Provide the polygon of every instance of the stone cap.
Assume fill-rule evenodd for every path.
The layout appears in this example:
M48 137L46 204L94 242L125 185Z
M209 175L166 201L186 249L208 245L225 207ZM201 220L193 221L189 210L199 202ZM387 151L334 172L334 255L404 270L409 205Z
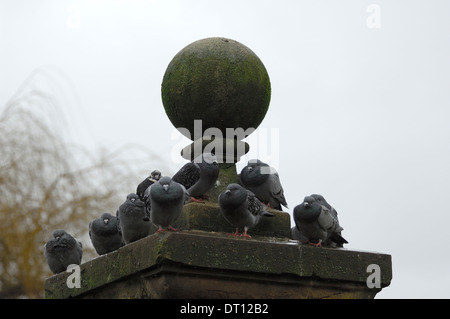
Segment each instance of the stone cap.
M156 286L144 285L140 288L138 294L127 295L125 291L135 283L144 280L152 280L161 275L167 265L172 266L171 274L176 274L176 281L171 281L172 285L179 285L183 274L195 271L194 277L186 277L199 281L199 275L209 279L219 275L227 277L226 282L234 278L240 278L238 283L248 288L252 282L263 279L266 286L270 277L271 283L282 284L283 290L296 288L288 297L293 298L301 297L301 282L308 289L318 290L320 286L333 287L333 291L340 290L335 294L344 293L344 297L359 297L363 295L372 298L379 291L390 284L392 277L391 255L351 250L342 248L319 248L301 244L296 241L275 239L269 237L255 236L251 239L235 238L220 232L187 231L154 234L120 248L113 252L93 259L80 265L81 288L67 288L67 278L72 274L64 272L48 278L45 282L45 298L88 297L92 295L97 298L103 295L94 293L103 289L110 292L106 297L120 298L157 296L167 298L170 285L160 283ZM373 264L378 265L380 270L380 288L367 288L368 266ZM195 293L194 287L189 286L189 295L182 295L179 287L174 290L177 298L202 296L201 287L194 285L199 291ZM260 298L278 298L270 294L271 289L258 289L254 295ZM122 295L111 294L114 285L121 282ZM361 295L351 294L351 290L356 288L365 292ZM312 295L308 292L309 297L324 298L324 293ZM144 296L140 292L148 290ZM209 299L215 295L208 294ZM158 289L164 290L156 293Z

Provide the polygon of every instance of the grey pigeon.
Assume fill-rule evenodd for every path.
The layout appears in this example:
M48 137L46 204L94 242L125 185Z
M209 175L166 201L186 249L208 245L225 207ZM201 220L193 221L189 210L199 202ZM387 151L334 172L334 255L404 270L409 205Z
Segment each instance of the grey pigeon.
M89 223L89 235L92 243L96 251L99 255L103 255L116 250L124 244L121 231L119 224L119 220L116 216L112 216L109 212L105 212L98 218L94 220Z
M203 153L190 162L184 165L172 178L172 180L184 186L191 197L191 201L204 202L200 199L207 199L206 192L213 188L217 180L219 173L219 168L216 156L211 153Z
M151 229L151 224L150 220L146 214L145 204L140 200L138 194L132 193L127 196L126 201L120 205L115 215L119 218L119 223L122 233L123 240L125 244L128 244L150 235Z
M267 164L259 160L250 160L246 166L242 170L239 177L243 186L255 194L258 199L270 207L282 211L282 205L288 208L283 188L280 182L279 174L275 170Z
M80 265L82 257L82 244L64 230L58 229L53 232L52 237L44 246L44 256L48 264L51 271L55 274L66 271L68 266L72 264Z
M349 243L339 234L343 229L339 224L337 220L330 210L326 206L322 205L312 196L306 196L303 202L294 208L294 220L298 230L305 239L300 239L302 242L311 244L320 247L329 240L339 245L340 244Z
M151 205L151 220L158 228L157 233L163 230L163 228L167 228L168 230L177 231L172 225L178 218L181 214L185 201L188 196L184 186L174 181L168 176L163 176L158 182L153 184L149 189L149 197Z
M330 210L332 215L336 219L338 224L339 224L338 218L337 216L337 212L325 199L322 195L318 194L309 195L314 198L320 205L324 206ZM308 240L300 231L296 226L295 226L291 228L291 230L292 238L300 241L307 242ZM329 247L343 247L343 244L337 244L330 239L329 239L324 242L322 242L322 246ZM338 232L339 235L341 235L341 232Z
M145 191L154 183L158 181L161 177L161 173L159 170L155 170L150 173L150 175L146 178L137 186L136 193L139 197L141 201L145 202L147 198L145 196Z
M262 216L273 216L273 214L268 213L265 207L252 192L235 183L228 185L226 190L221 193L218 198L220 210L226 220L236 228L236 232L231 235L238 236L239 229L245 230L241 236L249 238L252 237L247 234L248 229L255 227Z

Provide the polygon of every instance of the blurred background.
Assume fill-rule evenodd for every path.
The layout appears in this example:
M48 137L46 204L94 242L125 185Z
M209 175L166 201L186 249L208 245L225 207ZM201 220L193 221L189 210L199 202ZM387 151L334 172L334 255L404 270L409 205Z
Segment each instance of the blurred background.
M266 66L271 80L272 96L268 113L256 132L249 137L250 153L237 164L239 171L250 158L258 158L274 166L280 174L290 212L307 195L320 192L338 212L348 249L376 251L393 255L393 279L391 285L378 294L377 298L448 298L450 260L443 226L450 221L445 202L449 197L450 163L449 141L450 63L450 2L442 0L383 1L369 0L314 1L292 0L201 1L149 0L23 0L0 2L0 247L0 298L43 298L43 281L51 274L43 257L43 246L55 228L63 228L83 242L84 262L96 257L88 236L88 223L107 210L112 213L152 170L159 169L165 175L173 175L185 162L178 153L189 143L169 122L161 102L160 87L166 67L176 53L190 43L206 37L223 36L239 41L254 51Z

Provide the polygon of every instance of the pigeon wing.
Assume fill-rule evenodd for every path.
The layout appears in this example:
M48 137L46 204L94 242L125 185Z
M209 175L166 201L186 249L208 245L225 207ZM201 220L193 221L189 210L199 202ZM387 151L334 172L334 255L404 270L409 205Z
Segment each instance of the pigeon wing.
M321 212L317 220L319 225L323 230L328 231L334 231L336 227L337 222L335 218L332 215L330 210L324 206L321 206Z
M274 172L276 173L271 174L271 178L270 191L272 196L276 199L284 206L288 208L286 200L284 196L284 191L282 187L278 173Z
M174 181L181 184L187 189L188 189L194 185L200 178L200 168L198 164L193 162L190 162L186 164L172 177L172 181Z
M248 197L247 195L248 210L251 214L255 216L259 215L266 216L274 216L266 211L266 206L261 203L259 199L255 196L255 194L248 190L247 189Z
M261 203L251 191L247 191L248 193L247 199L248 205L248 209L251 214L257 216L263 208Z
M92 241L92 222L93 224L92 220L89 224L89 236Z
M330 240L331 240L338 244L338 247L344 247L342 246L344 243L348 243L348 241L344 238L342 237L341 232L343 231L343 227L341 225L340 227L339 221L337 215L337 211L332 207L331 206L331 211L330 213L333 217L335 219L336 223L335 229L330 236Z

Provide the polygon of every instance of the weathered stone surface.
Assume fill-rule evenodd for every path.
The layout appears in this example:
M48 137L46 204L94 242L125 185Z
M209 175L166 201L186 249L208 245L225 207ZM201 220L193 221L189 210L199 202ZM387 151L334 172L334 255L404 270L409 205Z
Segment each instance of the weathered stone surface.
M205 152L212 152L216 155L218 162L227 164L227 167L232 166L240 160L240 158L248 152L250 148L249 144L240 140L239 138L245 138L239 134L229 138L225 138L213 136L206 136L198 139L185 147L181 151L181 156L188 160L192 160L198 156Z
M235 229L223 216L220 211L218 204L211 201L208 201L204 203L190 203L184 206L182 215L180 217L175 223L175 227L184 230L201 230L206 231L231 233L235 231ZM255 235L273 237L282 237L291 238L290 215L287 213L272 209L267 210L275 216L273 217L262 217L257 225L248 231L251 236Z
M256 54L246 46L236 41L224 38L215 37L195 41L178 52L169 64L164 75L161 88L162 100L167 115L176 128L185 128L191 133L187 137L193 140L203 135L203 131L209 128L218 128L222 133L222 137L226 137L226 128L257 128L264 118L270 104L271 88L268 74L263 64ZM194 137L194 120L202 120L202 129L198 137Z
M68 273L61 273L47 279L45 283L45 293L47 298L67 298L71 297L90 298L373 298L380 289L367 287L367 266L376 263L381 268L381 287L389 286L392 276L390 255L341 249L319 248L299 244L291 240L276 240L266 237L255 236L251 239L234 238L221 233L194 231L184 231L155 234L125 246L112 253L99 257L81 265L81 288L68 288L66 284Z

